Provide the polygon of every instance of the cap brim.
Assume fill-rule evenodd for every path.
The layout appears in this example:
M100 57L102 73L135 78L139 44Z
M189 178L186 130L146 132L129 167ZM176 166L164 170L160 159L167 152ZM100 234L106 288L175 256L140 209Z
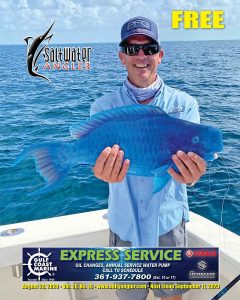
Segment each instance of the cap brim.
M150 38L155 42L159 44L159 41L152 37L152 36L145 33L134 33L130 35L125 39L123 40L119 43L119 46L123 46L130 37L137 35L142 35L146 36Z

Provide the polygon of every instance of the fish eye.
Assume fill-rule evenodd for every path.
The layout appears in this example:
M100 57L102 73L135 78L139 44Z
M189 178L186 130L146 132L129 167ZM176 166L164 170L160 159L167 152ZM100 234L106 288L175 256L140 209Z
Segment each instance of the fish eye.
M197 144L199 141L199 137L198 136L194 136L192 139L192 143Z

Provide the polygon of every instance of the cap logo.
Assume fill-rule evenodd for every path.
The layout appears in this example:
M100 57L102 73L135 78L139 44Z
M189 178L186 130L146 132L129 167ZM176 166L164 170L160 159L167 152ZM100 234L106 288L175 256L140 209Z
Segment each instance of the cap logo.
M127 31L131 30L135 28L143 28L149 30L151 30L151 23L147 21L139 19L131 21L127 24Z

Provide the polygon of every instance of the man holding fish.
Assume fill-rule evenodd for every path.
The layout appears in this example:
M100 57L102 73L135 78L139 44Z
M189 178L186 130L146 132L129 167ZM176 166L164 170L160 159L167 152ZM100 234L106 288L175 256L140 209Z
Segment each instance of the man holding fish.
M206 172L206 162L199 156L193 152L185 153L180 150L171 157L179 172L170 167L167 171L172 178L161 191L153 194L154 177L131 176L127 174L131 161L124 157L124 149L121 149L121 145L109 145L99 156L94 167L94 173L97 178L109 183L109 211L108 216L110 231L110 246L126 247L130 246L143 247L182 247L187 246L186 239L185 222L189 221L189 211L187 198L186 185L192 186ZM111 108L128 105L155 105L172 116L196 123L200 122L197 101L189 95L166 85L157 73L157 69L162 60L164 52L159 43L157 24L144 17L136 17L127 21L122 27L119 57L121 62L127 69L128 77L119 89L96 100L91 107L91 115ZM165 300L181 300L181 295L187 290L169 289L153 289L155 296ZM123 300L132 299L146 299L149 290L118 290L118 297Z

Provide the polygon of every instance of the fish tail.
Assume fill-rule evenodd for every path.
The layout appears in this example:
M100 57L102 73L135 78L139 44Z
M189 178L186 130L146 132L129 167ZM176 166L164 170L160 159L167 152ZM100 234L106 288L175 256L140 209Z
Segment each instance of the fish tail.
M39 194L47 192L59 185L68 174L70 170L75 164L72 154L72 143L53 142L55 143L46 143L40 144L26 148L22 152L16 159L12 166L16 165L24 159L31 157L35 158L35 163L37 172L45 179L46 185L38 190L28 194L30 196Z

